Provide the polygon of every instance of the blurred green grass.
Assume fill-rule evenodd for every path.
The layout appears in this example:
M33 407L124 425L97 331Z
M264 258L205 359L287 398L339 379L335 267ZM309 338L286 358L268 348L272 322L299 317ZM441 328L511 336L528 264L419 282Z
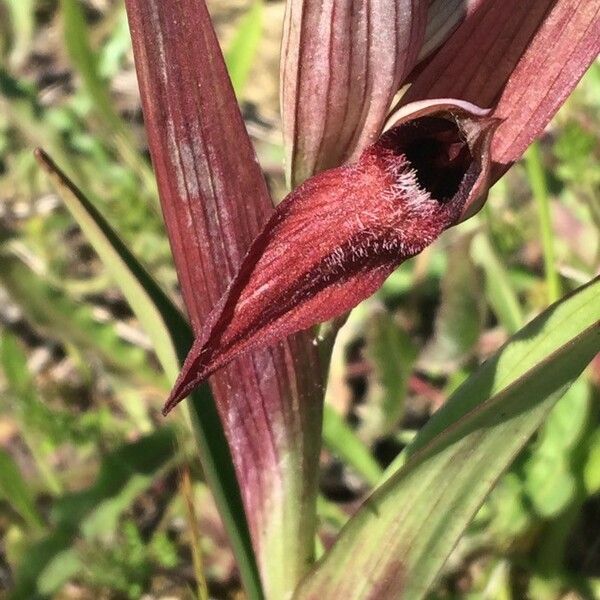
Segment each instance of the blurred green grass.
M208 581L215 597L232 597L240 585L220 525L182 423L171 421L168 428L158 415L166 384L152 347L121 295L106 277L97 258L33 161L32 147L43 146L64 166L172 298L179 302L176 279L159 212L144 140L125 16L121 2L82 3L67 1L1 0L0 11L0 277L0 586L16 597L138 597L170 591L181 597L192 596L194 586L184 507L175 487L180 469L192 466ZM343 446L323 457L321 517L324 542L340 529L354 500L362 496L430 415L485 357L556 296L590 280L600 269L600 64L595 63L534 150L491 190L489 202L480 215L444 236L441 242L395 272L377 295L356 310L338 340L326 394L339 426L351 424L363 445ZM491 495L453 555L437 596L441 598L557 598L569 591L581 598L593 598L600 586L600 514L599 366L598 361L558 404L546 424ZM236 16L226 55L241 103L254 68L252 59L263 33L260 4L246 2ZM254 133L261 158L275 190L283 187L282 171L272 165L281 152L275 127ZM262 107L245 105L248 118ZM175 434L185 441L176 451Z

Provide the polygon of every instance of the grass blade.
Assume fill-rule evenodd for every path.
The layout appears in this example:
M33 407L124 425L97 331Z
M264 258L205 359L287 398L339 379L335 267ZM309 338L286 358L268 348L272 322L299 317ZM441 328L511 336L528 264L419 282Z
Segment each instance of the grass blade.
M43 528L43 521L36 507L28 486L19 469L10 455L4 450L0 448L0 494L23 519L28 526L34 530L39 530Z
M232 84L237 97L241 97L251 69L261 37L263 24L263 11L262 0L256 0L242 19L224 57Z
M327 447L346 463L352 467L369 485L374 486L378 484L383 473L381 468L370 453L368 448L357 436L331 405L325 404L324 412L323 437Z
M538 143L533 143L525 155L525 163L529 179L529 183L537 206L544 259L544 266L549 304L554 302L561 297L561 286L556 264L554 247L550 200L548 192L548 187L540 150Z
M487 236L483 233L477 233L474 238L471 245L471 255L474 262L484 270L486 298L492 309L508 333L513 334L522 327L524 320L523 312L506 270L495 253Z
M192 332L182 315L164 292L141 265L95 208L43 151L37 150L36 157L59 191L67 207L100 257L107 270L117 283L153 344L162 366L171 382L175 380L192 340ZM231 541L246 588L254 591L252 597L260 597L260 586L237 482L227 444L210 389L206 384L191 397L188 403L198 443L204 472L212 490Z
M110 94L109 86L100 73L98 55L90 46L88 25L85 16L82 3L78 0L61 0L61 9L64 26L64 33L66 45L70 58L82 78L84 85L96 111L106 126L114 144L124 161L141 179L150 197L155 198L156 194L156 188L152 172L142 155L135 146L127 128L115 109Z

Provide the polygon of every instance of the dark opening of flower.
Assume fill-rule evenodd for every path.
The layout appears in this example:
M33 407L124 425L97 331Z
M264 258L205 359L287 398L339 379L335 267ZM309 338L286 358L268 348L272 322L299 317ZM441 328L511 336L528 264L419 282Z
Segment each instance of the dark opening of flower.
M283 201L252 245L229 289L214 309L191 350L164 410L168 411L212 373L240 354L260 345L269 345L287 336L343 314L376 291L397 266L429 245L446 229L458 222L466 203L486 189L489 147L495 124L479 108L447 103L418 108L417 112L401 119L374 144L367 148L356 163L326 171L306 181Z
M415 170L419 186L425 190L435 199L441 202L451 199L456 193L464 176L472 162L472 158L468 144L459 126L455 122L439 117L423 117L416 120L412 127L402 126L398 127L391 136L390 144L396 146L396 152L402 152L411 166Z

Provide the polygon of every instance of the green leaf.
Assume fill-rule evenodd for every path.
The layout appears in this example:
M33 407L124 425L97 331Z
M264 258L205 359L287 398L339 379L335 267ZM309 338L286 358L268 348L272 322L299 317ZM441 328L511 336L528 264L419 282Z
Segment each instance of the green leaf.
M365 353L372 367L366 403L362 412L361 436L369 440L389 435L395 431L403 415L409 379L416 356L416 351L409 337L396 323L388 311L382 308L376 308L369 317L366 329L366 348Z
M40 163L60 192L67 207L96 251L108 271L118 285L152 342L162 366L170 381L174 382L192 342L191 329L178 309L118 237L104 218L44 152L38 150L36 154ZM190 397L188 404L197 441L200 447L200 455L204 473L212 491L231 542L244 583L251 590L260 590L260 583L238 485L226 440L210 388L206 383ZM258 592L254 597L260 597Z
M483 233L479 233L474 236L471 246L471 255L474 262L483 269L485 280L485 292L487 300L499 321L510 334L515 333L524 324L524 317L517 297L507 273L494 251L488 237Z
M600 349L600 277L548 309L518 333L464 383L421 431L407 450L408 458L404 466L373 493L344 529L337 542L306 579L296 595L297 600L336 598L367 600L386 597L413 600L425 597L454 546L495 483L543 421L549 411Z
M371 485L375 486L381 479L383 471L373 457L368 448L330 404L324 405L323 437L331 451L349 465Z
M0 497L4 498L17 513L22 517L25 522L31 529L36 530L43 528L43 521L35 505L33 497L26 482L23 477L19 469L10 455L4 450L0 448Z
M441 303L436 316L433 339L426 347L419 362L422 367L435 373L452 373L471 356L481 333L486 308L481 292L481 282L469 256L469 237L464 237L451 247L448 257L448 264L441 286Z
M230 43L227 51L224 56L230 78L237 97L241 97L251 69L262 34L263 12L262 0L255 0L251 7L241 20L234 36Z

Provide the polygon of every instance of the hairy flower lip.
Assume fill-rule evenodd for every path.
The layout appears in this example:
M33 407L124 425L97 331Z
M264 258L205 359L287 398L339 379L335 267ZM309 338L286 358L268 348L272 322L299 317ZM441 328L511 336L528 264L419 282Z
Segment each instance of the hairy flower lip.
M206 321L186 360L182 371L163 410L165 414L204 380L237 356L258 346L272 344L284 337L343 314L374 292L400 263L416 254L432 242L446 229L459 221L467 205L471 205L486 189L490 171L489 148L497 122L486 116L489 112L464 102L446 99L436 102L417 103L412 111L406 109L379 140L365 150L357 162L324 172L306 181L283 201L252 245L233 281ZM422 181L440 182L440 176L425 163L423 174L409 158L413 145L427 141L426 158L440 159L442 180L446 173L453 173L454 184L441 183L442 197L433 197Z

